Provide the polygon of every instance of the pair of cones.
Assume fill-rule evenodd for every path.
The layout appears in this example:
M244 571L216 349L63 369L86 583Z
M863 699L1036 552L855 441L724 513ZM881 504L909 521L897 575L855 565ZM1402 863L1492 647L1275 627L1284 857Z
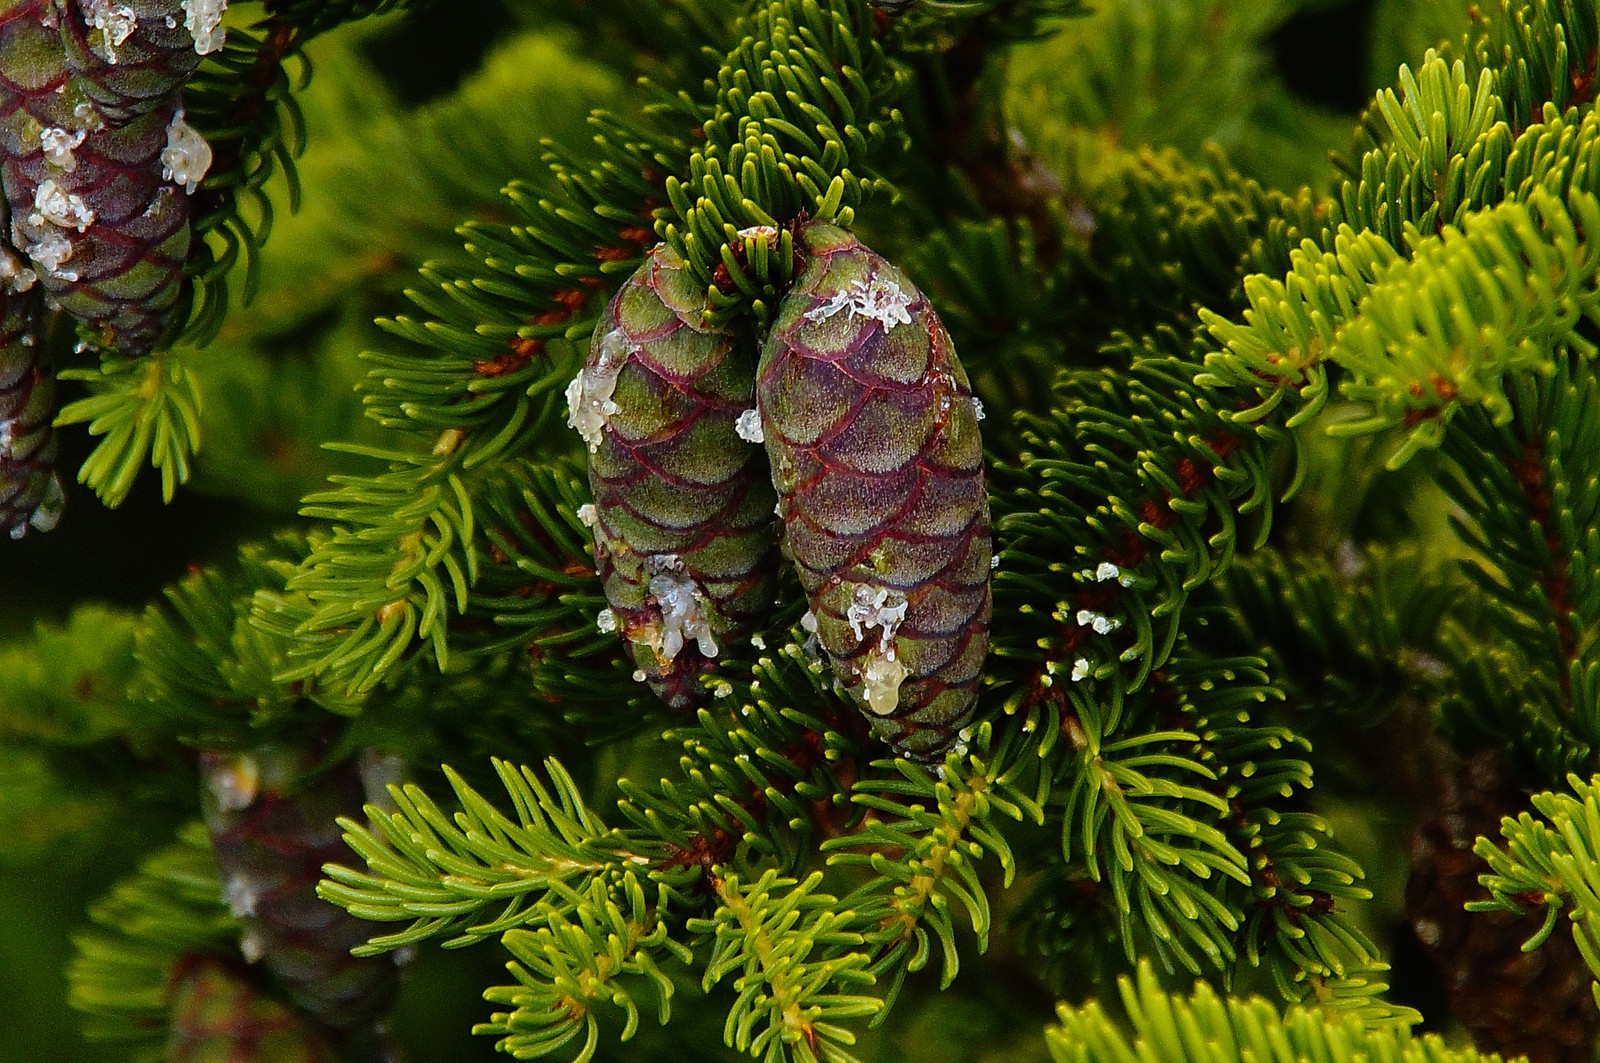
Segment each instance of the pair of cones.
M597 565L610 607L598 618L602 628L620 630L640 675L670 707L689 708L703 700L702 677L725 646L759 633L773 613L781 553L792 560L811 607L805 623L828 656L840 685L863 711L873 732L901 753L924 761L941 757L970 718L988 645L992 548L978 422L982 414L946 332L928 301L902 272L835 225L811 221L796 228L794 247L804 264L763 340L702 324L706 295L679 254L662 244L616 294L596 328L588 357L569 390L570 422L587 442L594 506L581 514L593 530ZM757 227L739 236L778 244L777 230Z

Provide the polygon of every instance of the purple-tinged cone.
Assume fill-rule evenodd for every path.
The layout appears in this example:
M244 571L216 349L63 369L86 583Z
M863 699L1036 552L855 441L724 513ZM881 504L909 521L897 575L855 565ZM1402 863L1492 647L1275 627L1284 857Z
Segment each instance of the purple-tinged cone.
M38 366L33 322L35 298L26 290L32 283L31 273L8 251L0 246L0 530L12 538L22 538L30 528L48 532L58 521L65 496L55 472L56 444L53 422L55 415L54 380Z
M210 164L209 148L182 119L181 86L198 60L180 3L109 4L103 0L17 0L0 9L0 183L11 212L10 241L29 259L42 287L63 309L96 332L99 343L126 355L145 353L160 339L179 303L190 240L188 198Z
M279 745L232 753L202 752L203 808L227 903L241 925L241 950L248 961L269 970L299 1010L309 1017L343 1060L382 1061L391 1057L382 1023L398 988L397 955L358 959L349 952L370 937L370 926L315 895L323 865L348 857L336 819L341 816L360 818L367 799L387 799L368 792L356 764L348 762L329 767L309 753Z
M756 390L761 422L784 523L784 546L795 562L809 601L817 635L841 683L863 710L874 732L901 753L927 761L943 755L971 716L989 640L991 543L977 403L945 329L925 297L902 272L836 226L813 223L802 228L796 245L807 264L779 308L761 359Z
M598 622L622 633L631 658L654 691L673 709L689 708L703 700L700 679L722 647L745 636L773 605L777 560L774 498L762 448L739 436L739 417L753 406L754 343L700 324L705 297L681 257L663 244L620 289L597 324L587 361L568 391L570 422L585 439L594 505L583 517L593 526L596 562L609 604Z

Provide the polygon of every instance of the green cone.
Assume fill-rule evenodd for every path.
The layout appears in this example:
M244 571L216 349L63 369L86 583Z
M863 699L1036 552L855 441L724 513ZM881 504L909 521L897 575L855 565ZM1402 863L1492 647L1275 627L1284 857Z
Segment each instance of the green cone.
M22 538L31 527L46 532L55 526L65 497L55 472L56 440L52 425L55 414L54 381L38 367L33 323L35 302L31 294L23 294L32 283L31 274L12 253L0 246L0 529L12 538Z
M596 561L610 607L599 617L602 627L619 629L642 676L669 706L682 710L702 700L698 680L724 645L744 637L773 605L777 559L773 496L762 448L740 437L736 424L753 402L754 344L699 324L705 298L680 256L663 244L620 289L597 325L585 365L568 390L570 421L586 441L594 510L583 514L593 527Z
M358 766L348 761L329 767L315 754L282 746L266 746L244 752L206 751L201 756L203 808L227 902L242 926L241 949L246 959L272 972L298 1009L310 1018L341 1059L382 1060L389 1055L381 1025L398 987L397 957L356 958L349 951L372 935L370 926L316 896L323 865L349 856L335 818L343 815L360 819L367 794Z
M211 161L207 146L182 119L181 86L198 61L181 2L112 3L107 0L0 0L0 183L11 212L10 242L29 259L43 289L65 310L97 333L96 342L125 354L145 353L159 340L179 302L189 244L189 196Z
M864 711L874 732L903 754L926 760L942 755L971 716L989 638L991 542L978 420L982 416L947 333L924 296L903 273L838 227L813 222L800 230L797 246L807 263L780 306L761 358L755 394L784 524L784 541L808 596L818 638L842 684Z

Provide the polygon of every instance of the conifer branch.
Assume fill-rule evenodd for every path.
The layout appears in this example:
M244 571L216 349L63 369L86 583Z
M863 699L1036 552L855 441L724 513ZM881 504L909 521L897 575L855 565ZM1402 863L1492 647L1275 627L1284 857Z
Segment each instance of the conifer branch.
M183 830L177 841L151 855L134 875L120 883L90 910L98 929L75 937L77 955L68 973L73 1007L86 1013L91 1033L99 1037L164 1042L179 968L200 958L235 963L238 926L226 907L204 825L194 821Z
M448 934L444 947L464 946L517 927L539 923L569 908L585 890L587 881L652 861L627 851L624 837L609 829L584 807L571 776L553 759L546 764L550 785L528 768L517 769L499 760L494 766L517 811L515 821L500 812L447 767L445 773L463 809L448 816L415 784L390 791L399 811L367 807L371 828L347 819L339 821L347 843L366 863L370 874L330 864L318 894L359 917L376 921L412 921L404 931L372 938L357 954L370 956Z
M1537 948L1556 930L1561 911L1566 908L1572 934L1585 963L1597 981L1594 991L1596 1005L1600 1006L1600 866L1596 844L1600 837L1600 777L1586 781L1575 775L1566 777L1571 793L1543 792L1530 798L1538 818L1526 811L1501 821L1504 848L1488 837L1480 837L1473 851L1488 863L1491 872L1478 876L1491 895L1487 900L1468 902L1469 911L1504 911L1521 916L1543 909L1541 924L1523 946L1524 952Z
M1586 338L1579 337L1575 349L1557 355L1552 373L1521 378L1510 391L1511 424L1495 424L1485 411L1464 419L1460 440L1446 448L1455 465L1445 489L1464 509L1459 531L1472 552L1462 560L1462 571L1483 594L1482 623L1497 633L1496 644L1488 645L1469 630L1465 618L1446 629L1442 654L1462 680L1445 701L1445 718L1463 741L1482 743L1490 728L1507 733L1517 757L1546 775L1590 769L1600 737L1600 708L1592 675L1594 651L1585 635L1600 618L1591 587L1595 485L1582 469L1595 442L1596 425L1591 414L1594 387ZM1520 677L1512 687L1500 686L1510 674Z
M90 435L104 437L80 468L78 479L97 493L108 507L123 502L146 461L160 471L163 500L171 501L178 485L189 480L191 460L200 447L200 403L195 373L181 354L165 352L138 359L106 360L96 369L64 370L59 377L87 381L92 393L65 406L57 418L57 425L86 424Z
M1019 768L1013 748L991 752L989 726L981 724L970 740L964 738L936 771L901 759L892 762L896 774L860 780L854 787L853 803L867 810L867 818L851 834L822 843L831 867L863 869L871 876L843 900L863 932L874 976L888 979L879 1022L898 998L907 975L924 969L934 956L933 942L939 942L942 986L949 987L959 972L960 956L956 941L956 919L964 915L977 939L979 952L987 950L992 918L988 884L980 879L978 865L988 855L998 860L1003 885L1011 884L1017 864L1009 842L994 821L998 814L1017 821L1041 816L1038 808L1016 789Z
M873 983L865 953L839 950L861 945L862 936L851 928L851 916L836 909L836 898L815 891L823 878L818 872L799 882L769 870L747 886L734 874L713 874L712 887L719 905L713 918L689 920L689 931L714 939L702 985L708 990L735 973L734 988L739 994L723 1028L726 1044L757 1058L815 1063L856 1063L848 1049L856 1038L841 1022L871 1016L883 1006L880 1000L854 991Z
M489 988L484 994L487 1001L513 1008L474 1028L474 1033L500 1036L496 1047L518 1059L537 1058L555 1052L583 1033L586 1039L572 1063L588 1061L599 1047L600 1027L594 1011L603 1003L621 1010L625 1021L619 1039L626 1043L639 1027L640 1011L623 979L645 978L658 997L657 1021L668 1024L674 985L652 956L662 951L680 964L690 960L690 950L669 938L667 925L651 914L638 880L630 880L624 910L603 881L591 881L588 897L575 898L572 920L561 911L550 911L546 923L531 931L514 929L503 934L502 943L515 959L507 965L519 984Z
M1283 1015L1262 999L1223 999L1209 985L1199 984L1187 998L1164 991L1150 965L1144 964L1133 979L1124 978L1118 983L1128 1024L1116 1023L1098 1001L1079 1007L1062 1006L1059 1012L1060 1025L1047 1032L1047 1045L1055 1063L1108 1063L1139 1058L1214 1060L1218 1063L1242 1063L1246 1059L1269 1063L1326 1063L1356 1056L1390 1059L1409 1063L1498 1063L1500 1056L1447 1047L1437 1036L1415 1037L1406 1028L1393 1024L1368 1027L1318 1011L1293 1008Z

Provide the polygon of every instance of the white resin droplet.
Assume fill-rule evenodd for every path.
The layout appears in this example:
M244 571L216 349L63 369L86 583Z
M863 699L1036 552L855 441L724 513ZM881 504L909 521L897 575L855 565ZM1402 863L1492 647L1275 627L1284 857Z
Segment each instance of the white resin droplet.
M611 330L600 339L600 354L593 364L584 366L565 391L569 407L568 424L579 432L591 452L597 452L603 439L603 430L609 418L622 409L612 399L617 380L629 352L625 340L617 330Z
M758 409L752 408L742 412L738 418L735 425L736 431L740 438L752 443L759 444L764 442L764 433Z
M46 180L39 185L34 198L34 210L28 220L39 226L47 222L62 228L74 228L80 233L86 230L95 220L95 213L81 197L58 186L54 180Z
M186 14L185 25L194 39L194 48L197 54L204 55L221 48L227 32L220 26L227 5L226 0L183 0L182 6Z
M886 333L897 324L911 324L909 307L913 301L892 281L876 275L869 280L856 280L846 289L835 293L826 301L806 312L805 317L808 321L819 322L829 319L842 310L853 316L864 317L878 322Z
M876 649L867 655L859 669L862 685L862 694L870 711L881 716L890 715L898 706L898 691L905 678L909 675L909 669L889 652Z
M1094 572L1094 576L1097 581L1103 581L1115 579L1120 575L1120 568L1111 562L1102 562Z
M596 617L596 625L599 631L606 633L614 632L619 625L614 610L607 608L599 611Z
M256 915L259 896L259 891L245 874L239 873L228 877L225 884L224 898L232 915L236 918L244 918Z
M1085 658L1080 657L1075 662L1070 675L1071 680L1075 682L1080 681L1088 676L1091 670L1089 661Z
M248 755L238 755L227 759L208 775L207 786L219 809L225 812L239 812L249 807L256 800L260 783L260 766L254 758Z
M37 273L26 265L22 259L5 248L0 246L0 289L12 293L21 293L30 290L37 281Z
M161 154L163 180L171 180L192 195L212 164L212 151L200 134L185 122L183 112L179 109L167 127L167 143Z
M592 528L598 523L598 514L596 506L592 503L587 503L577 508L576 514L583 525Z
M704 609L706 599L676 555L660 555L649 559L648 566L653 573L649 581L649 592L660 608L661 622L653 640L659 658L666 664L674 660L688 640L694 640L701 654L708 658L717 656L718 649Z
M137 14L125 4L117 4L107 0L84 0L82 5L84 20L89 29L101 31L102 37L97 53L109 63L115 65L118 61L117 48L131 36L137 27Z
M875 588L865 584L858 584L852 592L852 600L845 617L857 639L864 638L872 628L880 628L877 652L886 655L889 660L894 660L893 638L907 611L908 603L904 595L887 588Z
M52 474L43 497L28 520L29 525L40 532L48 532L54 529L60 521L65 505L64 491L57 476Z
M79 279L76 271L62 269L63 264L72 257L74 250L71 240L63 231L36 214L24 219L19 219L13 227L16 244L23 253L27 255L42 274L54 279L70 282Z
M981 399L974 395L971 398L976 420L981 421L985 419L986 415L985 409Z
M73 172L78 164L73 151L82 144L86 136L84 130L72 131L59 127L49 127L40 132L40 141L46 161L51 165L65 172Z

